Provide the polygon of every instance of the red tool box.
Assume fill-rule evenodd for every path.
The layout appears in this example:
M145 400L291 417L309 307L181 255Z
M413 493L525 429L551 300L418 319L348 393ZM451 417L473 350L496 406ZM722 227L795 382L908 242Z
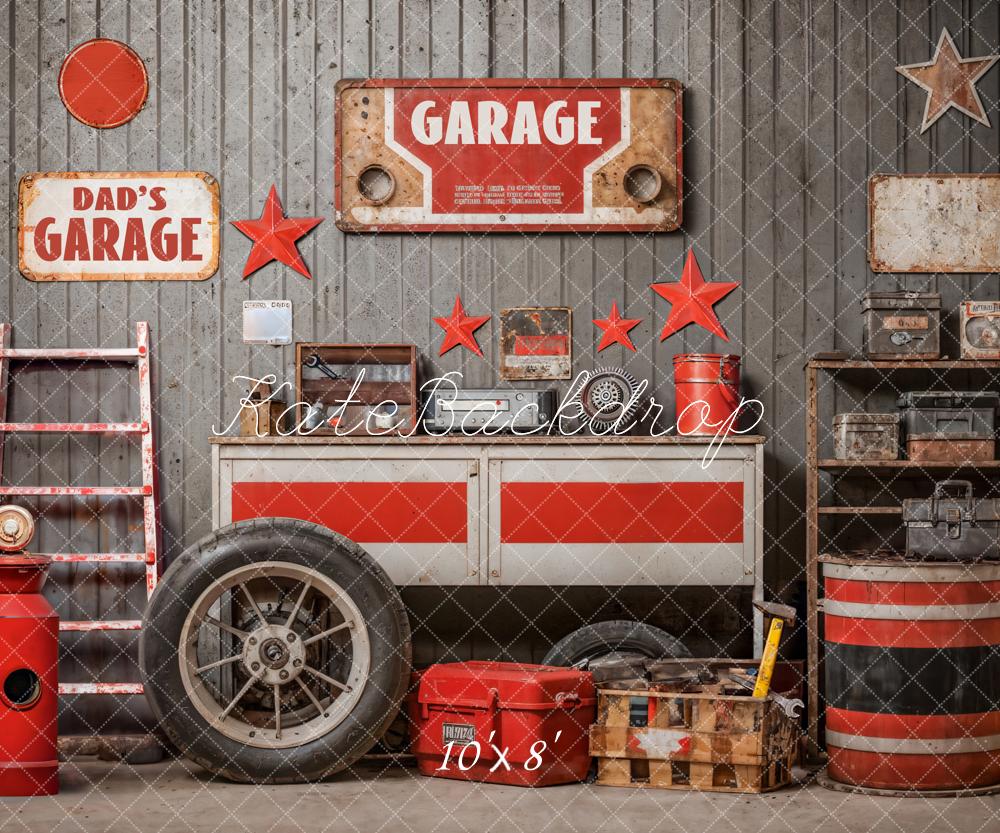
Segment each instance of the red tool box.
M407 702L411 726L411 747L422 775L525 786L540 786L581 781L587 777L591 762L588 746L588 731L596 716L596 693L590 673L567 668L509 663L476 661L435 665L414 674L412 692Z

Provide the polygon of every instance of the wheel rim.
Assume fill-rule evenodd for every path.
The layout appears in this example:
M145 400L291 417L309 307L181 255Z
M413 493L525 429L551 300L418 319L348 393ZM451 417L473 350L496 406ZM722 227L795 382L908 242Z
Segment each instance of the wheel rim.
M205 590L189 611L182 628L179 655L181 676L189 700L213 729L231 739L259 748L287 748L302 745L329 733L349 715L362 694L369 675L371 653L368 632L358 607L340 585L316 570L289 562L264 562L235 569L215 581Z

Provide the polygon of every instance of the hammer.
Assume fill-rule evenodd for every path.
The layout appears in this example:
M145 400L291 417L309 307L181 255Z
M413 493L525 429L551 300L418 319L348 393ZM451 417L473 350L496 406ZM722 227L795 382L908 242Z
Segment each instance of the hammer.
M784 624L794 625L797 613L793 607L778 603L753 600L754 607L771 618L770 628L764 648L753 692L754 697L763 698L767 697L770 690L770 686Z

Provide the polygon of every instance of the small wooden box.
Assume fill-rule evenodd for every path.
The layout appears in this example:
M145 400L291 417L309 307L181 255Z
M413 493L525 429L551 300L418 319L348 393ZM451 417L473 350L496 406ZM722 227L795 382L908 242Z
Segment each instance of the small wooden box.
M270 385L261 383L240 402L244 402L239 415L239 435L244 437L267 436L277 435L283 430L287 430L288 414L281 418L289 408L284 401L270 399L272 391Z
M313 431L304 432L312 435L384 435L392 432L376 428L369 416L373 408L384 402L395 402L399 409L392 422L402 424L395 434L414 431L414 422L419 412L418 396L416 346L404 344L354 344L296 343L297 424L301 425L306 414L302 402L311 405L319 401L331 412L349 397L363 369L365 376L351 398L356 401L341 410L339 431L328 423ZM343 378L335 380L330 378L317 368L305 366L312 355Z
M798 762L801 731L798 720L786 716L780 706L772 700L721 693L723 685L694 686L688 691L635 690L631 691L599 690L597 721L590 729L590 751L598 760L597 784L613 786L747 793L768 792L790 783L792 766Z

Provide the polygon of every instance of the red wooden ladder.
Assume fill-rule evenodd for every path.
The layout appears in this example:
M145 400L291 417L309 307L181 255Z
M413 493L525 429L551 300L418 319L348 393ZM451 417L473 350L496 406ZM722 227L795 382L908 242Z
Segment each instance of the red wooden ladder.
M137 322L136 327L136 346L123 348L43 348L15 349L10 347L11 327L9 323L0 324L0 477L2 477L3 447L6 433L70 433L116 435L137 435L141 438L142 486L0 486L0 497L73 496L87 497L126 496L141 497L143 501L144 552L134 553L60 553L48 554L52 561L74 563L140 563L145 565L147 597L153 593L159 577L159 529L155 458L152 419L148 322ZM139 376L140 421L119 423L6 423L8 372L10 362L33 360L127 362L136 364ZM143 694L143 685L139 683L94 682L90 683L59 683L60 694ZM60 630L74 632L109 631L131 631L141 629L142 619L134 620L98 620L60 621Z

